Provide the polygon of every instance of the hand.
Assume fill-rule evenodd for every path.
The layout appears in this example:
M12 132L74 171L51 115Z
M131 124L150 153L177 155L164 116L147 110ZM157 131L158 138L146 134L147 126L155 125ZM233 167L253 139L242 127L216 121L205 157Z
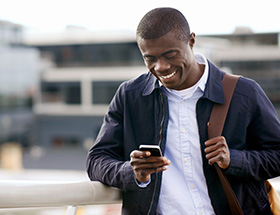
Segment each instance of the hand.
M130 157L131 158L130 163L134 172L135 178L136 178L138 182L143 183L149 180L151 174L153 173L167 170L167 166L171 163L166 157L151 156L151 153L148 151L143 151L135 150L131 152Z
M212 165L216 162L220 168L224 169L228 168L228 167L230 163L230 154L228 146L226 140L223 136L219 136L208 140L205 142L206 148L205 147L206 158L207 158L210 165Z

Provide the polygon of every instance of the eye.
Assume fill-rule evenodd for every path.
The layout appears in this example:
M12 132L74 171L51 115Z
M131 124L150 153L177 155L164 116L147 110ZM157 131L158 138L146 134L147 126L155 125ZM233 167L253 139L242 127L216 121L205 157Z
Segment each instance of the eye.
M155 62L156 61L156 57L150 56L145 56L143 57L146 62Z
M168 53L164 55L166 59L172 59L176 56L176 52L171 52L169 53Z

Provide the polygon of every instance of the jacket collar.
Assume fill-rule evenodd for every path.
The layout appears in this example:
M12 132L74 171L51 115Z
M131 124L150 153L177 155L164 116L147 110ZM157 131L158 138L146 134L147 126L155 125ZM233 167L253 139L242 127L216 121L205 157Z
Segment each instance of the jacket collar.
M214 65L210 62L208 60L209 68L209 74L208 79L203 97L204 98L208 99L213 102L223 104L225 101L224 93L222 83L222 79L225 73L221 71Z
M221 71L214 65L211 62L207 61L209 66L209 74L205 89L204 94L202 98L206 98L215 103L219 103L221 104L225 102L224 94L222 84L222 79L225 73ZM151 94L154 90L160 88L159 84L156 78L149 72L148 73L148 77L147 82L142 94L143 96L147 96Z
M151 94L155 89L160 88L159 84L155 76L151 74L153 73L149 72L148 71L148 75L147 82L142 94L143 96L147 96Z

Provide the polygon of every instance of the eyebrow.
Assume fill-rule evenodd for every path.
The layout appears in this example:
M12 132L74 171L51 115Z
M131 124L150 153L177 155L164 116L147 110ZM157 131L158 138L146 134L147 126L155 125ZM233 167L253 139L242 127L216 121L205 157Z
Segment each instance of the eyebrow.
M160 55L163 56L170 54L168 53L178 52L178 50L174 49L170 49L172 50L169 50L165 52L162 54ZM157 57L156 56L145 54L142 56L145 58L149 58L149 57L153 58Z
M162 56L168 55L169 53L178 52L177 50L173 49L168 51L163 53Z
M154 58L156 57L152 55L148 55L144 54L143 57L146 58Z

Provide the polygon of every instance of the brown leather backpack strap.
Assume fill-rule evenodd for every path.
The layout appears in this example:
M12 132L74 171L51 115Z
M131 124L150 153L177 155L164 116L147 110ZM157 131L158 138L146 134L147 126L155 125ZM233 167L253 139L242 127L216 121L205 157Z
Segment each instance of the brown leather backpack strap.
M230 184L225 174L215 162L214 166L216 170L222 185L224 191L229 205L230 209L232 213L232 215L243 215L243 213L241 207L235 194L232 189Z
M230 103L232 98L233 93L238 80L241 77L239 76L226 73L223 78L222 83L224 91L225 100L225 104L215 104L212 111L209 122L208 123L208 138L210 139L214 137L219 136L223 133L222 132Z
M212 111L209 122L208 123L208 135L209 139L213 138L222 134L222 132L227 114L228 110L234 90L238 80L241 77L239 76L228 74L226 73L223 78L222 82L223 86L225 99L225 103L223 104L215 104ZM237 199L225 174L215 162L214 166L216 170L220 180L226 196L228 202L232 213L234 215L242 215L243 213L239 203Z

